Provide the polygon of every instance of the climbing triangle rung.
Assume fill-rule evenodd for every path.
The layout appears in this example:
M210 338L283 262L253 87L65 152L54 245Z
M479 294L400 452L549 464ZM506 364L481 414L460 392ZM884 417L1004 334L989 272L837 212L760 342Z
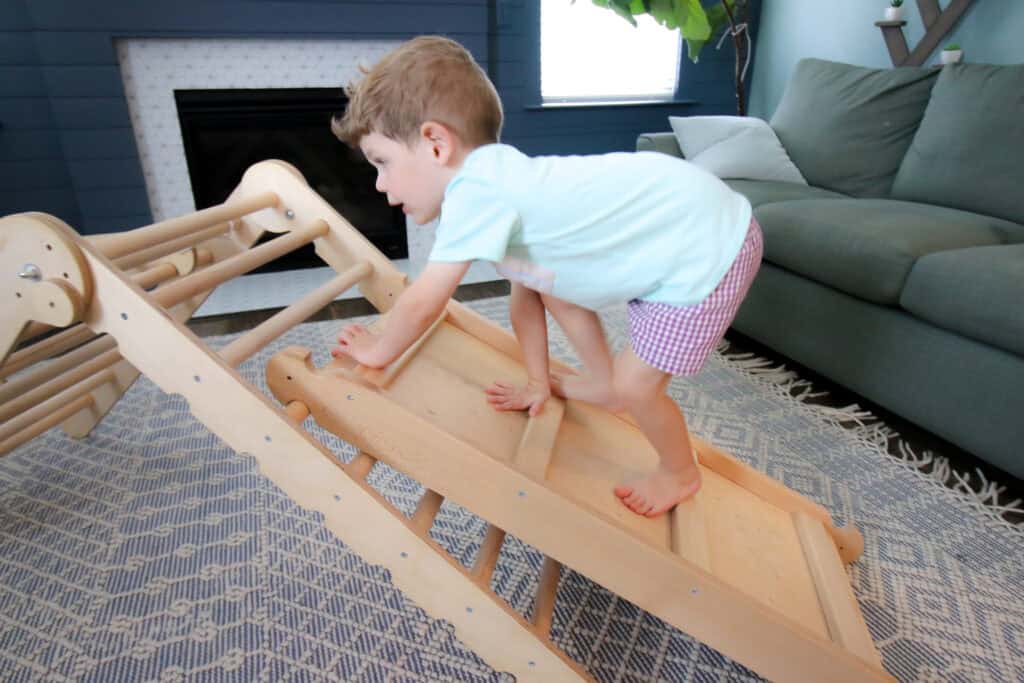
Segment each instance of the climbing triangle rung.
M557 590L561 572L561 564L546 555L541 570L533 608L532 621L541 637L549 640L551 627L553 620L553 613L557 595Z
M348 473L357 481L364 481L378 460L364 451L360 450L355 457L345 468Z
M326 234L329 230L328 224L322 220L318 220L307 226L291 231L250 250L242 252L158 289L150 297L157 303L168 308L198 294L208 291L228 280L244 274L281 256L301 247Z
M220 351L220 355L229 365L236 366L296 325L302 322L326 306L338 296L365 278L372 273L372 267L367 261L361 261L281 311L229 344Z
M278 195L270 190L255 194L247 198L231 201L179 217L174 218L131 231L98 236L89 240L94 246L108 258L115 259L178 238L203 230L224 222L235 220L258 210L275 206L279 203Z
M444 500L440 494L433 490L427 489L418 504L411 518L411 522L416 529L422 534L428 533Z
M471 571L472 576L478 585L489 587L493 572L498 560L505 536L505 531L499 527L489 524L484 538Z

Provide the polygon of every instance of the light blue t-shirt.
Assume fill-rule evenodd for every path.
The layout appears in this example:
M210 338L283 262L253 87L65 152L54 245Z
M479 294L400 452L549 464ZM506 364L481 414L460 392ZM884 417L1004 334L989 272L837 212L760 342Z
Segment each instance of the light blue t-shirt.
M509 145L491 144L472 150L446 189L430 260L446 262L480 260L493 261L502 275L533 289L591 309L636 298L689 306L705 299L728 270L742 246L751 218L751 204L712 174L678 158L655 152L619 153L586 156L528 157Z

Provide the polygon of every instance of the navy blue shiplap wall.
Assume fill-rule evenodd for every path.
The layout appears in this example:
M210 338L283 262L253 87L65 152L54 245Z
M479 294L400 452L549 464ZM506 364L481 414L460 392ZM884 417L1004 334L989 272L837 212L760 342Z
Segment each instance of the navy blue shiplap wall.
M696 100L695 104L548 110L537 109L536 79L539 23L538 0L153 0L0 0L0 193L0 216L25 210L53 213L84 233L117 231L150 223L151 216L113 42L119 37L315 37L401 39L424 33L441 33L463 42L490 71L506 108L504 140L532 154L585 153L632 149L638 132L667 129L668 114L734 113L732 48L727 44L718 54L708 45L699 66L684 62L680 98Z

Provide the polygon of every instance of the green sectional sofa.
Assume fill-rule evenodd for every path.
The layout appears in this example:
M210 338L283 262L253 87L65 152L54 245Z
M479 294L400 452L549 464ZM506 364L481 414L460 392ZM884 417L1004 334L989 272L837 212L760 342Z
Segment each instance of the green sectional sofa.
M1024 65L995 66L967 64L933 68L870 69L810 59L799 62L770 125L808 185L736 178L726 181L749 198L765 234L764 264L734 324L735 329L1017 477L1024 478ZM640 135L636 147L682 156L672 132Z

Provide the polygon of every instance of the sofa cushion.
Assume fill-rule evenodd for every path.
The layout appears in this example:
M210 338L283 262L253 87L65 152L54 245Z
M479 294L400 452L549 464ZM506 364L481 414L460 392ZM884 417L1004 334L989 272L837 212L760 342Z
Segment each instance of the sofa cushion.
M924 113L936 75L935 70L928 68L873 69L814 59L804 59L797 64L770 123L790 157L810 184L858 197L887 197L896 173Z
M798 199L810 199L843 198L847 196L835 192L803 184L774 181L764 181L741 179L730 179L725 181L731 188L744 195L754 208L765 203Z
M900 299L901 306L911 313L940 327L1020 355L1024 353L1024 244L979 247L939 252L921 257L912 268Z
M951 249L1004 243L999 219L947 208L893 200L841 199L808 199L764 204L755 209L755 215L763 229L765 237L765 260L859 298L886 305L897 305L905 281L916 260L926 254Z
M998 66L978 64L958 64L944 67L934 88L922 122L900 167L893 186L892 197L928 202L1001 217L1024 224L1024 202L1021 197L1021 159L1024 154L1024 65Z

